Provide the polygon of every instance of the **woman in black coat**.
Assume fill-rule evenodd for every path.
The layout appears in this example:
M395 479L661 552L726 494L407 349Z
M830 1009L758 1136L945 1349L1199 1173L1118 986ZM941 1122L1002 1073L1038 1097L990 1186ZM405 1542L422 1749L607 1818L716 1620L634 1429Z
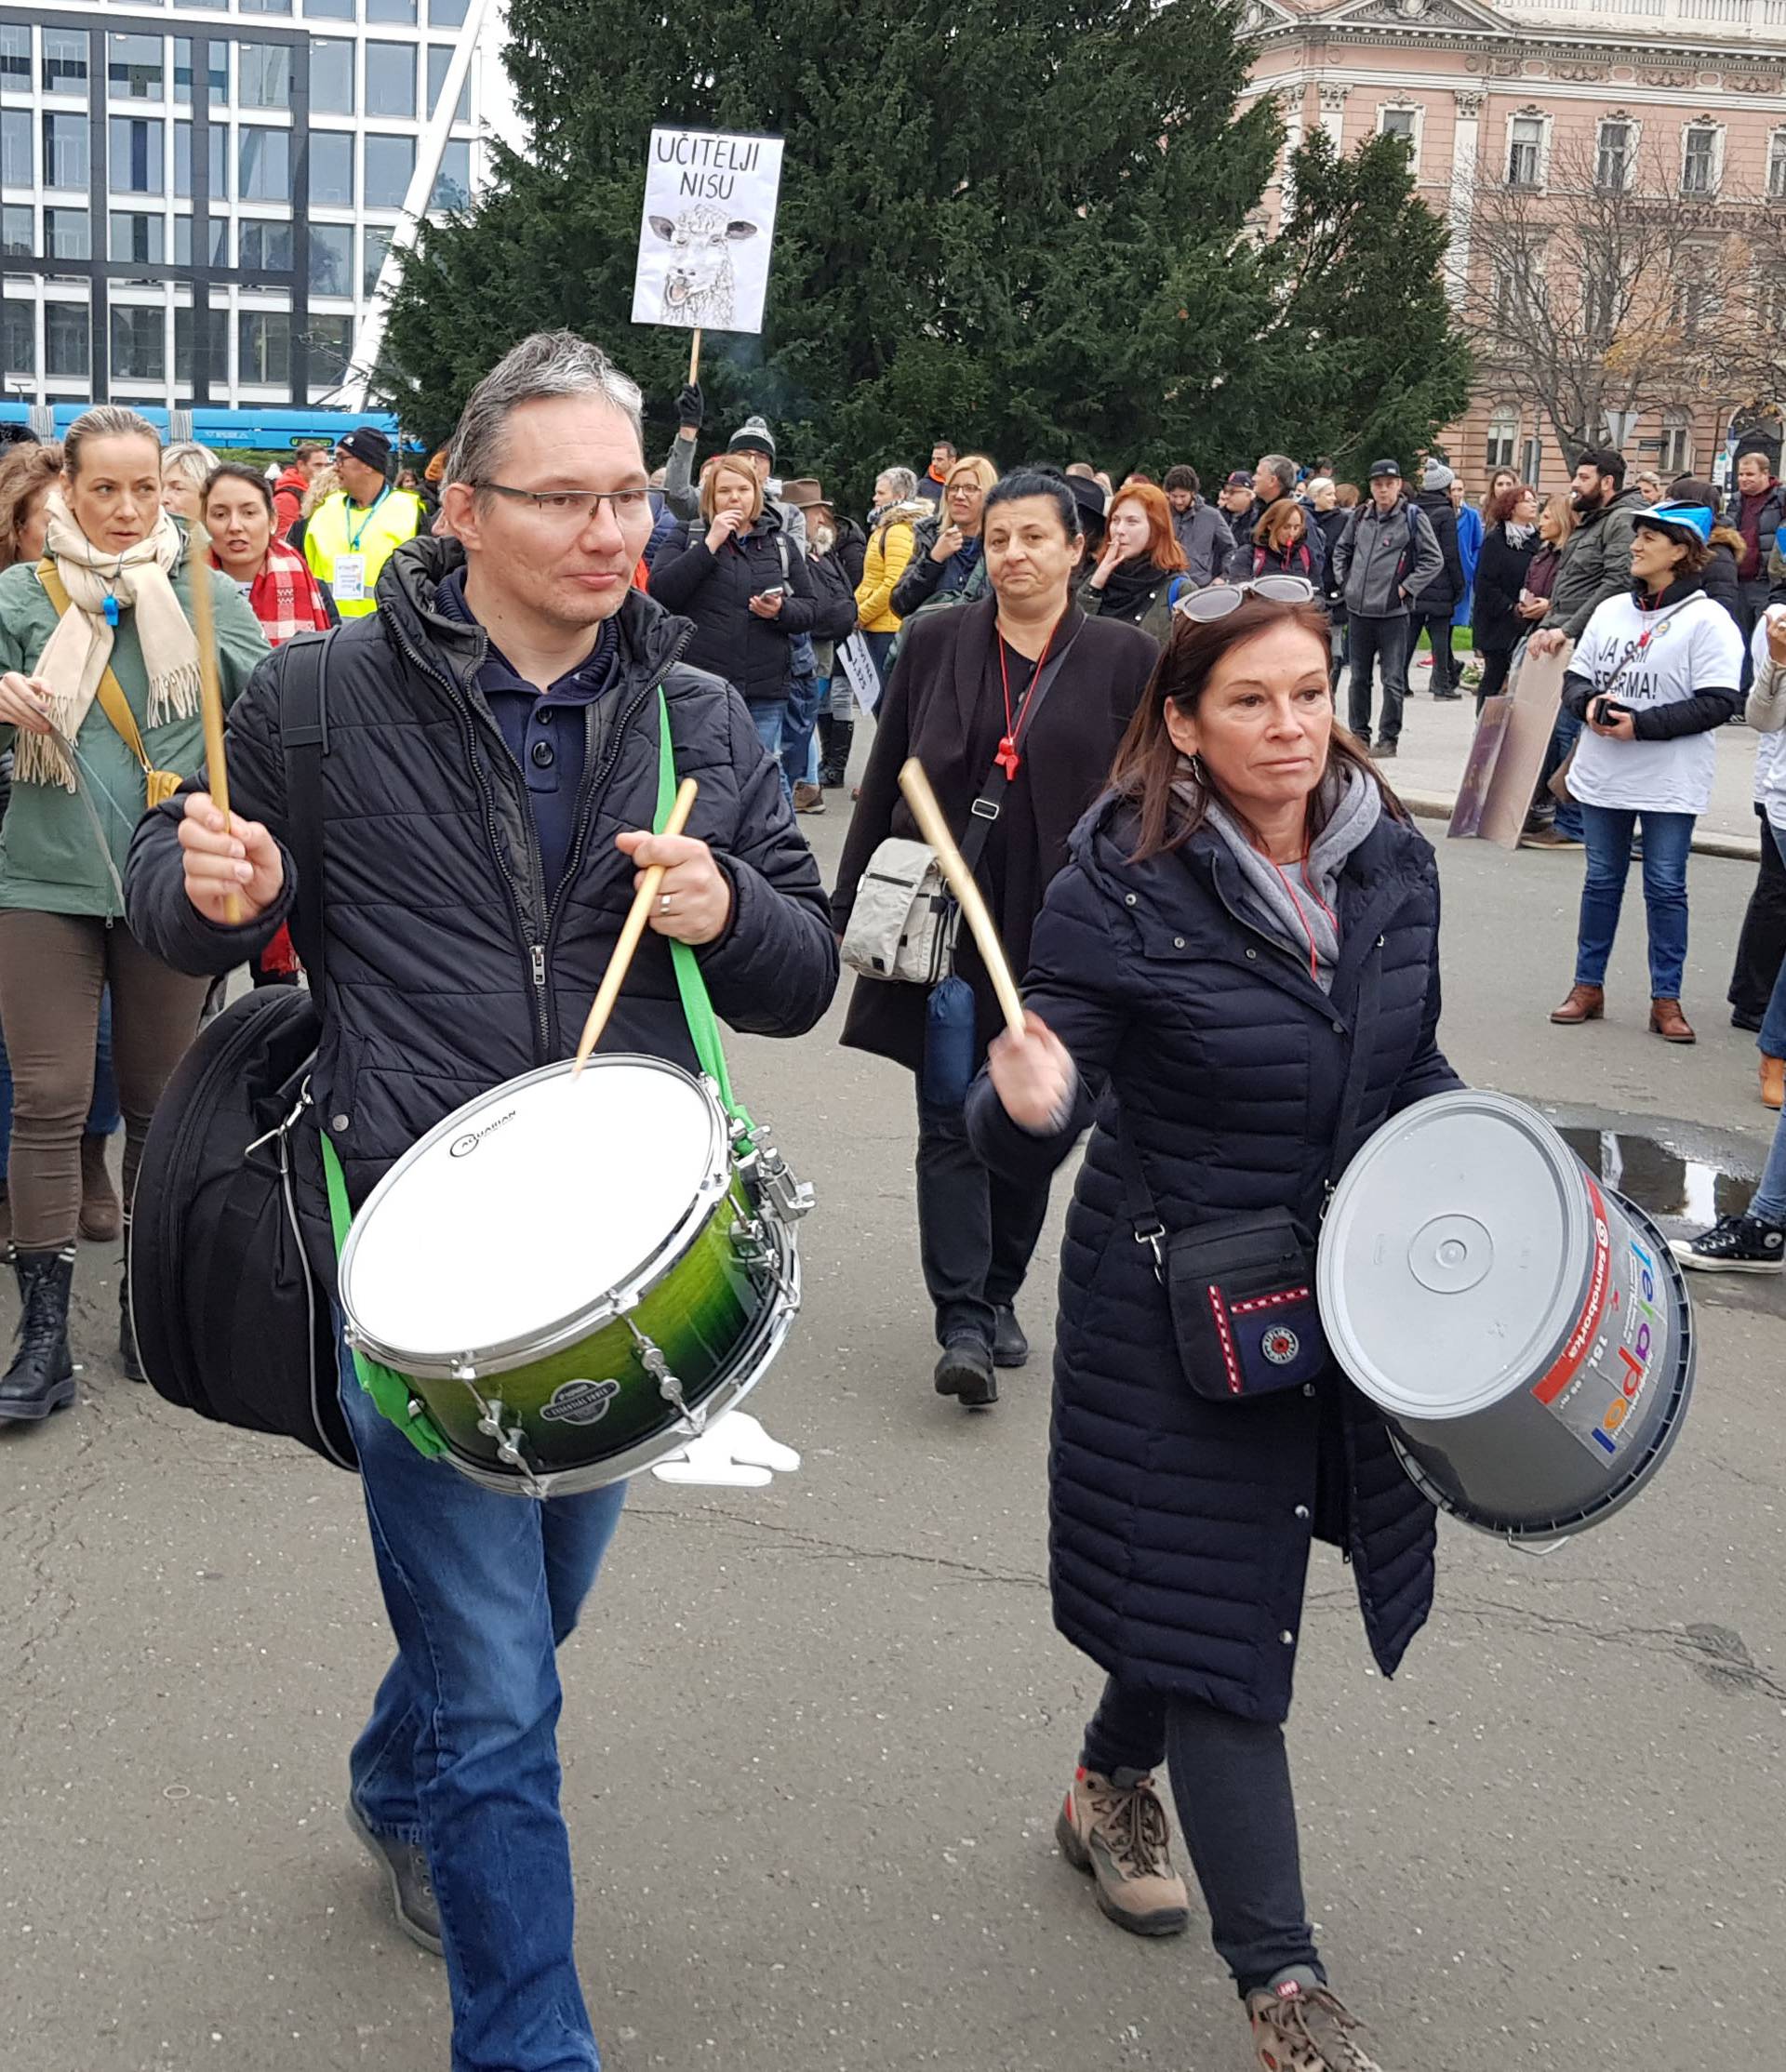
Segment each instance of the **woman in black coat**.
M909 628L878 711L875 737L832 902L836 931L846 932L861 875L882 840L919 838L897 779L908 755L921 761L958 842L979 824L970 809L986 790L1003 738L1013 735L1020 760L986 840L978 873L1011 959L1020 969L1048 883L1064 863L1071 831L1096 794L1159 650L1139 629L1084 615L1069 598L1083 546L1078 505L1060 476L1027 472L1005 479L986 497L983 535L991 597L919 618ZM996 1401L994 1365L1020 1366L1028 1350L1013 1308L1047 1209L1047 1186L997 1181L969 1147L961 1106L926 1096L924 1072L928 994L924 987L863 976L855 985L842 1041L897 1061L914 1075L918 1096L917 1206L923 1269L942 1351L935 1375L937 1390L978 1409ZM965 927L956 945L955 969L974 992L976 1062L1001 1019L993 988ZM1025 713L1039 664L1044 689L1031 726Z
M1325 618L1316 607L1247 598L1224 618L1178 627L1117 760L1110 792L1079 830L1033 936L1026 1037L999 1036L968 1103L972 1143L1007 1184L1039 1189L1097 1115L1069 1215L1061 1267L1050 1473L1055 1623L1109 1675L1057 1832L1068 1857L1095 1873L1102 1910L1140 1933L1180 1929L1187 1910L1149 1773L1168 1759L1181 1821L1220 1951L1246 1999L1261 2064L1369 2072L1326 1984L1307 1917L1284 1736L1311 1540L1327 1539L1350 1557L1374 1658L1392 1674L1431 1607L1434 1513L1395 1461L1383 1420L1326 1356L1303 1261L1265 1313L1182 1359L1145 1229L1242 1238L1244 1218L1287 1211L1307 1253L1331 1173L1391 1114L1459 1083L1438 1048L1438 895L1433 854L1366 759L1333 724ZM1341 1090L1353 1080L1355 1121L1340 1144ZM1126 1175L1117 1121L1145 1191Z
M1518 609L1530 564L1539 546L1538 528L1539 503L1537 490L1529 485L1512 482L1492 494L1486 513L1486 526L1475 576L1473 616L1474 646L1485 661L1476 698L1478 715L1486 699L1504 690L1513 655L1532 623Z
M802 549L785 537L778 511L766 503L749 456L726 453L714 456L703 470L700 490L701 519L683 526L680 538L662 548L650 572L650 594L659 604L692 621L695 632L681 659L729 681L748 703L764 745L772 757L779 756L790 689L790 637L812 631L817 613L813 588Z

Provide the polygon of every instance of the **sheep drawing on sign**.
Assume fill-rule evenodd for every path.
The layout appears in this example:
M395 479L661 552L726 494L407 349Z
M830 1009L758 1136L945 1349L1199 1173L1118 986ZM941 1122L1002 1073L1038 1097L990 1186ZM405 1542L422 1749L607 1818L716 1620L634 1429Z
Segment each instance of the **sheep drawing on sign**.
M758 235L755 223L727 218L722 209L705 205L683 210L673 219L655 214L648 219L653 232L670 247L671 258L662 290L662 320L665 324L726 330L734 315L735 279L730 245Z

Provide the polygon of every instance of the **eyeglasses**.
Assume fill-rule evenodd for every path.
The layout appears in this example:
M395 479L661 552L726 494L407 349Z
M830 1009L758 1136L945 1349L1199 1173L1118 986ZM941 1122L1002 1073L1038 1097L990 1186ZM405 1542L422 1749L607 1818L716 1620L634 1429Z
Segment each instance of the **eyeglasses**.
M609 504L618 522L649 512L649 489L642 487L605 493L581 490L528 491L491 481L473 483L473 488L496 494L530 506L535 516L555 529L580 529L593 520L596 508L604 503Z
M1284 575L1267 575L1237 583L1216 583L1184 596L1174 609L1199 624L1216 621L1237 610L1248 592L1268 601L1293 604L1312 602L1315 594L1313 584L1304 578Z

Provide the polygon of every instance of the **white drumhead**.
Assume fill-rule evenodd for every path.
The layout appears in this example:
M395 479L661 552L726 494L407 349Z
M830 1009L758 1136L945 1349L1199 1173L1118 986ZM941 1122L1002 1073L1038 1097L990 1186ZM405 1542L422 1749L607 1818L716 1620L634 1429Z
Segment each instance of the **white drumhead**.
M693 1079L673 1067L642 1057L595 1058L574 1082L567 1066L507 1083L447 1119L388 1174L355 1219L340 1278L344 1306L356 1329L380 1347L437 1361L469 1350L506 1346L576 1315L637 1276L681 1225L713 1175L725 1147L718 1113Z

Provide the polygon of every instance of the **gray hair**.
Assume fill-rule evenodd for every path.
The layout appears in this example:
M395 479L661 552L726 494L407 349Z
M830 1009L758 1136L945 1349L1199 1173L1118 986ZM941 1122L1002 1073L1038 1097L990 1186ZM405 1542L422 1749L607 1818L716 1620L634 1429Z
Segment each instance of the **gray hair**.
M160 451L160 436L153 425L140 414L121 405L105 405L87 409L72 423L63 437L63 467L71 480L80 472L82 449L91 441L114 437L146 437Z
M1276 476L1286 496L1292 494L1296 488L1298 467L1294 459L1283 455L1268 454L1260 458L1260 467L1269 471Z
M218 454L202 445L188 442L175 444L165 450L162 464L164 476L170 468L186 480L191 486L202 492L213 472L220 463Z
M568 330L535 333L515 345L477 386L464 407L449 448L443 481L478 485L487 480L498 457L506 420L515 409L535 400L592 396L625 416L643 447L643 398L638 385L623 374L599 347Z
M917 479L914 470L901 466L892 466L881 471L881 478L888 483L891 492L891 500L895 503L909 501L917 496Z

